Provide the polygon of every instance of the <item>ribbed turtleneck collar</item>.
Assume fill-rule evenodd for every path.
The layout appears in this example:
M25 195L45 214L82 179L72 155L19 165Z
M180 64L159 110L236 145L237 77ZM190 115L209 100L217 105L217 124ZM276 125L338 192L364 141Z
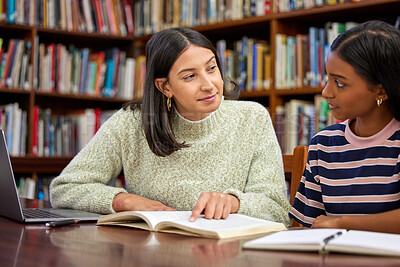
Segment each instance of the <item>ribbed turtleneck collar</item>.
M180 142L184 141L189 144L192 141L200 140L209 135L214 131L221 127L221 124L224 120L224 99L222 99L219 108L213 112L203 119L198 121L191 121L187 119L180 115L176 109L171 110L171 114L170 119L172 128L174 132L176 139Z

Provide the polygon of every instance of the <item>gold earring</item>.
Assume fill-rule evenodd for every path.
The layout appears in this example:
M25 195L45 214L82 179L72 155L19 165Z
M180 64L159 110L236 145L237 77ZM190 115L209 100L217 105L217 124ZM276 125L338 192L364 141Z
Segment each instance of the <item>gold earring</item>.
M383 101L383 99L378 99L377 102L378 107L380 107Z
M167 108L169 112L171 109L171 98L167 98Z

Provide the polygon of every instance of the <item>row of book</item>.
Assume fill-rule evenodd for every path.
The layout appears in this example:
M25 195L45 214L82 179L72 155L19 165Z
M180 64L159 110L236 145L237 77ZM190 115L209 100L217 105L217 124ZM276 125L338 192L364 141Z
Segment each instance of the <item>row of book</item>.
M54 28L71 31L92 32L122 36L133 35L134 30L133 19L132 1L128 0L0 0L0 20L3 22L34 26L40 26L50 28Z
M11 39L8 44L7 50L3 44L3 40L4 39L0 38L0 86L1 87L30 89L30 82L32 78L31 74L32 72L32 65L30 61L31 46L32 46L31 42L23 40L15 39Z
M274 9L273 9L275 13L288 12L301 9L306 9L323 6L326 5L334 5L352 2L359 2L363 0L275 0L274 3Z
M33 49L30 41L19 39L10 39L7 45L1 47L0 52L1 63L0 68L0 87L7 88L19 88L28 90L33 86L37 91L87 95L102 97L116 97L130 100L136 97L140 98L142 94L142 73L145 68L145 56L140 56L137 58L127 57L126 52L115 47L102 51L92 51L88 48L77 48L72 45L67 46L62 44L49 43L51 44L39 43L39 38L35 37L35 44ZM30 58L31 51L33 51L33 63Z
M341 122L334 118L327 102L320 94L316 94L313 101L295 99L291 99L290 101L286 102L284 106L279 106L276 108L275 119L275 129L279 143L281 147L283 154L292 154L295 147L300 145L304 146L308 146L311 139L315 134L330 125Z
M232 0L228 1L222 0L141 0L134 3L134 21L135 35L139 36L147 34L151 34L166 28L181 26L193 27L200 25L216 23L226 21L243 19L244 17L261 16L269 13L271 8L270 0Z
M20 176L22 177L16 178L16 183L18 191L18 194L20 198L32 199L39 199L49 201L49 186L51 182L51 180L55 177L49 177L45 176L41 177L26 177Z
M33 199L37 199L49 201L50 197L49 187L51 182L54 178L54 176L40 176L34 175L30 177L19 176L21 177L16 178L16 183L18 191L19 198ZM122 176L118 176L110 182L111 186L124 188L124 180Z
M68 46L52 43L48 44L40 43L37 57L34 58L38 60L35 76L39 82L37 87L39 91L77 94L94 96L117 97L128 99L133 99L134 83L132 79L135 75L135 59L130 57L126 57L126 52L115 47L102 51L92 51L88 48L77 48L72 45Z
M116 110L86 109L76 113L67 115L53 114L50 108L42 109L35 105L33 117L33 141L32 154L35 156L73 156L79 152L91 139L104 121L106 121Z
M27 112L21 109L18 102L14 102L16 103L11 103L0 106L0 129L4 130L8 150L11 156L23 156L26 154L27 140Z
M300 88L304 86L309 86L314 87L323 86L327 80L325 69L325 59L332 43L339 34L348 29L357 25L357 23L353 22L339 23L341 22L329 22L325 24L324 28L310 27L308 34L298 34L295 36L291 36L284 34L276 34L275 39L276 47L275 70L275 89L282 89Z
M272 68L270 48L269 43L263 40L260 40L244 36L245 37L230 44L223 39L218 41L216 45L219 58L220 58L222 72L224 76L229 77L238 82L242 91L268 90L272 85Z
M35 105L33 117L33 141L32 154L36 156L72 156L78 153L89 141L94 135L99 128L116 110L87 109L68 115L64 115L52 114L51 109L41 109ZM11 156L24 156L27 151L27 112L19 107L19 103L15 102L0 106L0 129L4 130L8 150Z

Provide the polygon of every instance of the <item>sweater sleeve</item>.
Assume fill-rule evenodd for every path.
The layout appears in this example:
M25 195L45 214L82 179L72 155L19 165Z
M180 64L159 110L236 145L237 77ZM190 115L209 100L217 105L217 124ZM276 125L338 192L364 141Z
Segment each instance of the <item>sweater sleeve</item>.
M115 133L116 124L118 113L105 122L90 141L73 159L66 167L59 176L53 179L50 185L50 198L52 206L63 208L70 208L100 213L111 213L115 211L112 208L112 203L115 195L121 192L125 192L124 188L117 188L109 185L112 180L119 175L122 169L122 162L120 154L121 147L121 143Z
M234 195L239 198L240 204L239 213L245 214L251 216L284 223L287 227L290 223L288 213L290 206L288 201L283 168L283 162L281 150L268 112L264 109L261 126L257 127L255 135L258 136L258 140L253 155L248 173L247 183L243 192L236 189L230 189L225 192Z

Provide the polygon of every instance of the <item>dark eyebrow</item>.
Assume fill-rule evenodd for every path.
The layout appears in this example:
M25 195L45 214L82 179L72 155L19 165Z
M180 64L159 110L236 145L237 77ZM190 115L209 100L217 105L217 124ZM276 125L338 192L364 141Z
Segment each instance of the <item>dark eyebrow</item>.
M331 76L338 78L345 79L347 80L347 78L341 75L332 73L328 75Z
M188 71L192 71L195 69L193 68L187 68L189 69L184 69L180 71L179 71L177 75L178 75L183 72ZM206 65L214 59L215 59L215 56L213 56L203 65Z

